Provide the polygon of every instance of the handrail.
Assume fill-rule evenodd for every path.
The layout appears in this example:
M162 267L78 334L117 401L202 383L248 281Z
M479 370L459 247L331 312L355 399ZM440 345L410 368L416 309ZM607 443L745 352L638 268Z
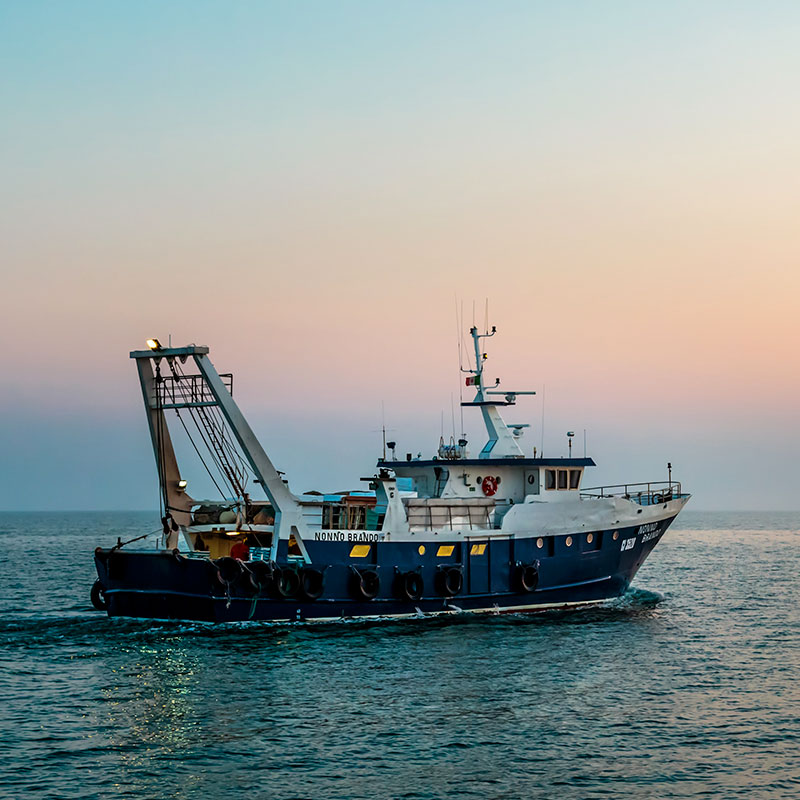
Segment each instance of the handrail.
M669 480L631 483L586 488L580 491L581 497L594 498L600 498L620 496L638 502L643 505L653 505L682 496L681 482Z

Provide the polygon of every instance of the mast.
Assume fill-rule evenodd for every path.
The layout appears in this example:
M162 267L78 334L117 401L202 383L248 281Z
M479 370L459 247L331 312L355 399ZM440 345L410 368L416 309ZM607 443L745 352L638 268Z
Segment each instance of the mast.
M482 352L480 340L494 337L497 328L493 325L490 332L480 334L474 325L470 330L475 350L475 369L463 370L473 374L473 379L467 379L467 385L474 385L476 389L475 398L470 402L462 402L461 406L476 406L480 408L489 438L479 455L480 459L497 458L523 458L524 455L511 428L507 425L499 411L500 406L514 405L518 394L535 394L535 392L492 391L486 388L484 380L484 363L488 358L487 354ZM504 395L504 400L489 399L488 395ZM499 378L494 386L499 385ZM515 425L515 429L523 426Z

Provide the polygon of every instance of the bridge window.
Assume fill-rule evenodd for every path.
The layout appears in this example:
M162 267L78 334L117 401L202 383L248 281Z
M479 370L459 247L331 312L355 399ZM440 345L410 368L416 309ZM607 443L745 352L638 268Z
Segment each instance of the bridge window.
M578 490L580 483L582 470L578 469L562 469L549 469L545 470L545 486L546 490Z
M322 510L322 529L337 530L361 530L366 529L367 509L364 505L353 505L333 503L325 503Z

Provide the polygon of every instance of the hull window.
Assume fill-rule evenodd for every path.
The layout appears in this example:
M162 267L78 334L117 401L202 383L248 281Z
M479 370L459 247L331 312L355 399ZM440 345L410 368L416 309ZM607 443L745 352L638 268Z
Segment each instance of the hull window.
M592 552L599 551L602 547L602 535L601 531L596 533L590 533L585 536L585 542L583 548L584 552Z

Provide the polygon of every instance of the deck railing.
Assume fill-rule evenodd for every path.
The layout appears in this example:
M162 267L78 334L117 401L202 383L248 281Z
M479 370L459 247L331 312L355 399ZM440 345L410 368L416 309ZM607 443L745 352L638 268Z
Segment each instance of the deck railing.
M163 376L159 385L160 399L161 406L166 409L175 408L213 406L217 404L215 399L203 376L198 374L175 376ZM231 395L233 391L233 375L229 373L219 374L223 384Z
M580 493L581 497L590 498L620 497L637 503L641 505L658 505L683 496L681 489L681 483L676 481L655 481L614 485L582 489Z

